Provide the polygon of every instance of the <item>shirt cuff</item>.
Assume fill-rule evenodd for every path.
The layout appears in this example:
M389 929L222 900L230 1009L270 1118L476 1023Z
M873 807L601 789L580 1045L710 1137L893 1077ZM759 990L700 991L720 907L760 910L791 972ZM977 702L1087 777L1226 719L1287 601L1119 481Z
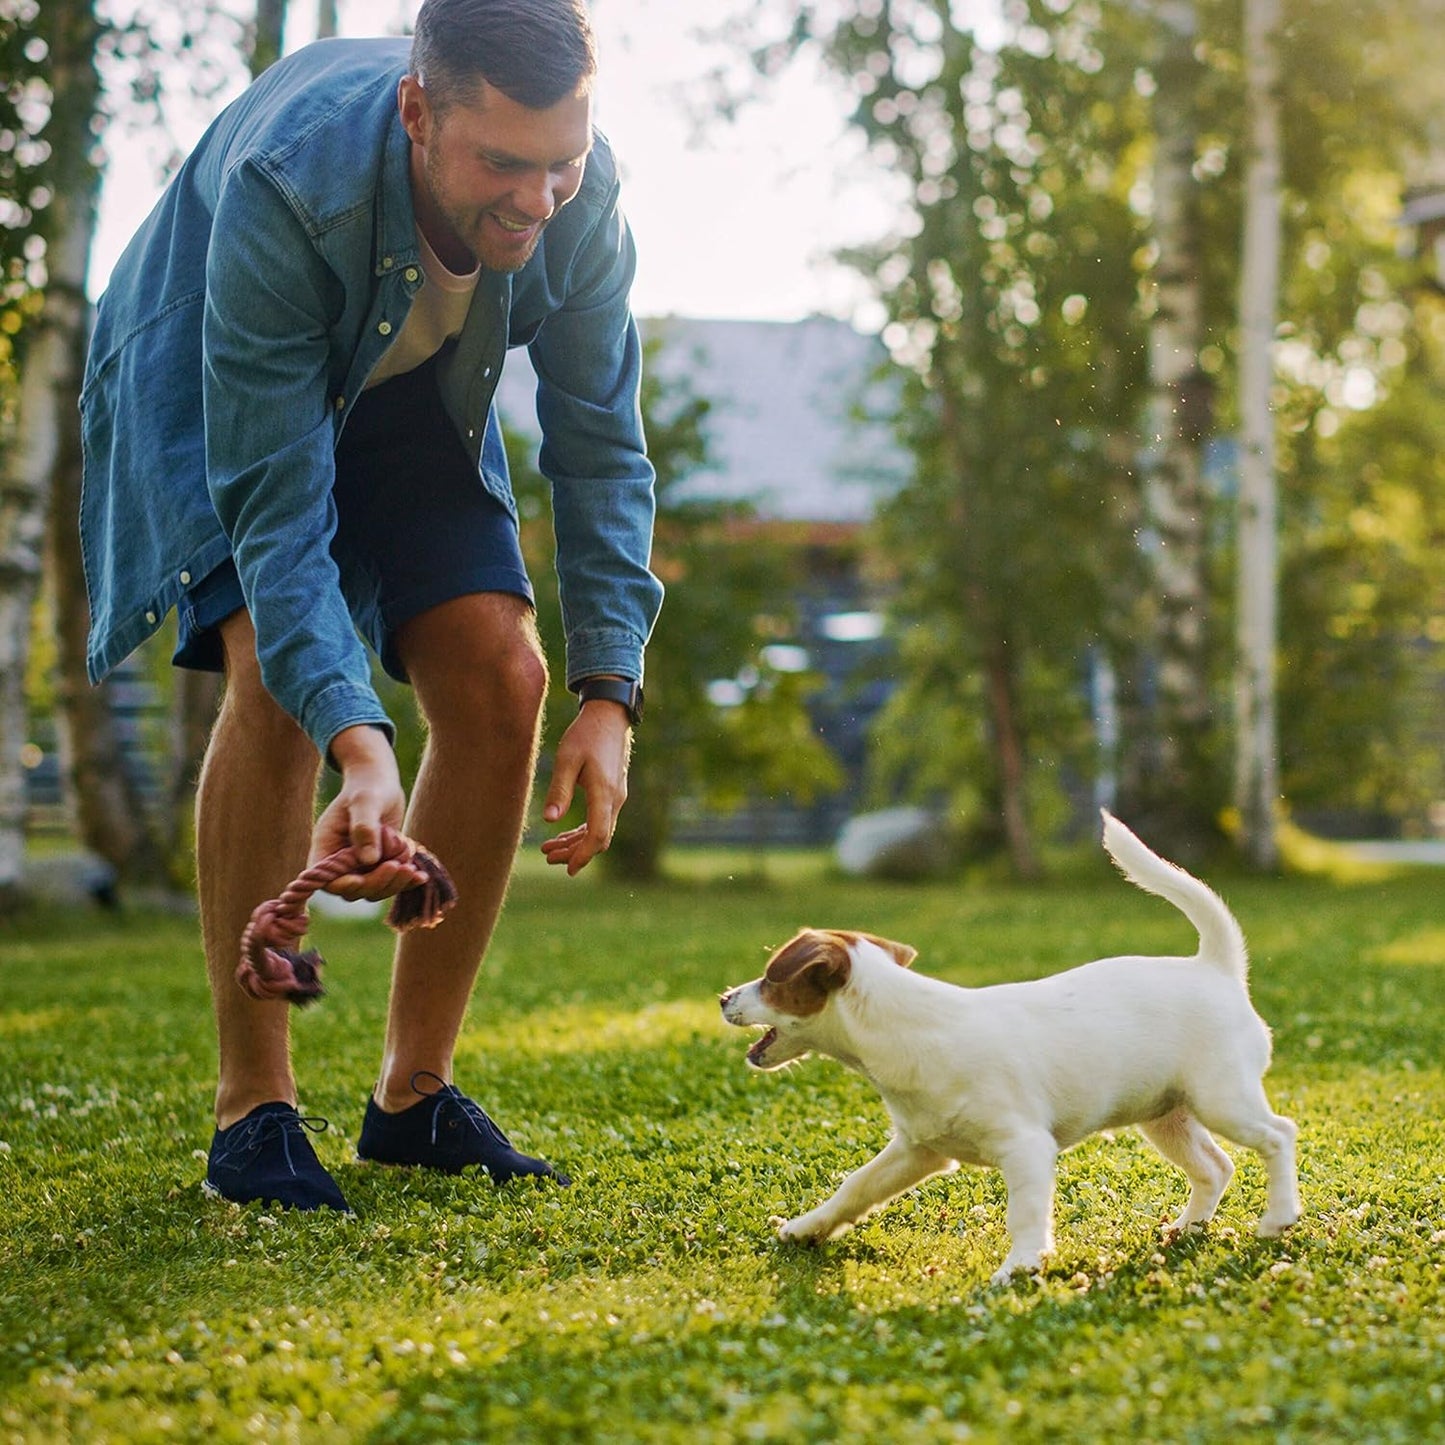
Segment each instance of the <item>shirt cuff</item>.
M643 641L626 629L588 629L575 632L567 639L567 687L575 691L576 684L585 678L601 675L615 676L639 682L643 680Z
M395 742L395 728L372 689L351 684L337 684L306 702L299 720L302 727L333 769L335 765L330 753L330 744L339 733L349 727L360 725L374 726L382 730L391 744Z

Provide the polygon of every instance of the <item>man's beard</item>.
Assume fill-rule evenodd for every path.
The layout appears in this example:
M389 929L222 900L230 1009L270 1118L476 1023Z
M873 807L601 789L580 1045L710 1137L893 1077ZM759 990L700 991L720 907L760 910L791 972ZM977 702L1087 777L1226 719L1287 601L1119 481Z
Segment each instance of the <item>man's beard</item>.
M455 237L485 270L502 273L517 272L533 257L546 224L545 220L538 226L523 250L506 244L500 227L491 232L491 211L464 209L453 202L434 167L428 164L427 177L434 205Z

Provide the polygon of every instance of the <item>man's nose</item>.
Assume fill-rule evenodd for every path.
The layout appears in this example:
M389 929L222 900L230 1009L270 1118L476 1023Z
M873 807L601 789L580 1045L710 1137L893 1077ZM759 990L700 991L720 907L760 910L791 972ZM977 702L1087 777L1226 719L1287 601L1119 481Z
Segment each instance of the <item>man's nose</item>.
M513 192L512 203L532 223L545 222L551 218L559 204L557 198L558 178L549 172L527 177Z

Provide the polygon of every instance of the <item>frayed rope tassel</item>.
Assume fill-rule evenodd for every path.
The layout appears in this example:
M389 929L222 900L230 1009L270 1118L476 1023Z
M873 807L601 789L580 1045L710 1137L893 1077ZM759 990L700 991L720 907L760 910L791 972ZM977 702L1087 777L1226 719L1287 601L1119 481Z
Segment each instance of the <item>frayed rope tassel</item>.
M294 946L304 937L310 923L306 905L310 897L341 877L360 871L356 849L347 846L306 869L277 898L261 903L253 912L241 938L241 959L236 974L237 983L251 997L264 1000L285 999L301 1007L323 995L319 972L324 961L316 950L298 951ZM398 860L411 864L424 877L394 897L386 922L397 933L436 926L456 901L457 891L443 864L425 848L391 828L382 827L379 862Z

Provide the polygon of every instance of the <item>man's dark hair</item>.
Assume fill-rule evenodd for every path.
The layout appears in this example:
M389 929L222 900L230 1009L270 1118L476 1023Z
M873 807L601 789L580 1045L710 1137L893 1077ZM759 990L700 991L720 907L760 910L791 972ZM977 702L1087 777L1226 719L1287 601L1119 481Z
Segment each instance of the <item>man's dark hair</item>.
M415 23L410 65L440 112L473 96L479 81L485 81L512 100L531 109L548 109L591 80L596 70L595 41L584 0L425 0Z

